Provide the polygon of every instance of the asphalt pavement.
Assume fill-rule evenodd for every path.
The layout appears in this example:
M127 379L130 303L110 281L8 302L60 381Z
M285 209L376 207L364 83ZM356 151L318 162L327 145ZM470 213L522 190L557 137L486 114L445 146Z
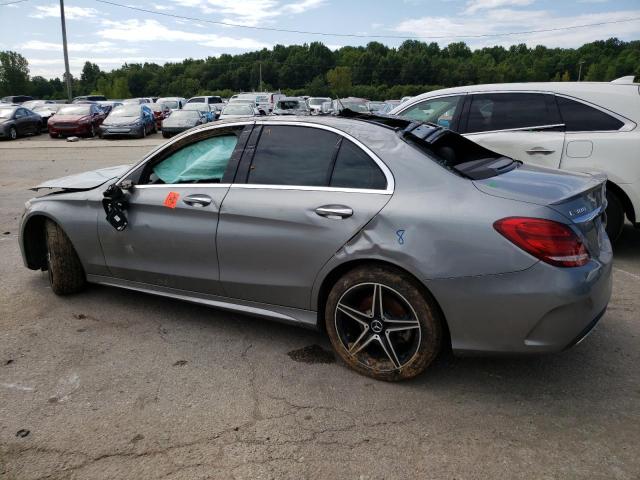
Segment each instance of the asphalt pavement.
M158 134L143 140L81 140L74 144L44 136L0 144L0 479L279 479L283 478L388 479L639 479L640 470L640 232L627 225L615 253L614 290L609 309L596 330L579 345L561 354L529 357L459 358L444 356L421 377L405 383L387 384L362 377L333 360L328 340L320 333L144 294L95 285L75 296L57 297L50 291L45 274L24 269L18 248L18 223L24 202L35 194L27 189L45 180L100 167L134 162L163 140Z

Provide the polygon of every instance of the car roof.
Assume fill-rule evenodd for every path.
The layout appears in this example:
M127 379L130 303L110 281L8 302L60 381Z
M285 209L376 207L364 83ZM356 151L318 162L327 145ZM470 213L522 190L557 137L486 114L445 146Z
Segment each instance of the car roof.
M580 99L608 109L614 112L636 121L640 121L640 85L636 83L588 82L522 82L524 83L483 84L449 88L431 91L414 97L398 106L394 111L403 109L424 99L445 95L487 92L550 92Z

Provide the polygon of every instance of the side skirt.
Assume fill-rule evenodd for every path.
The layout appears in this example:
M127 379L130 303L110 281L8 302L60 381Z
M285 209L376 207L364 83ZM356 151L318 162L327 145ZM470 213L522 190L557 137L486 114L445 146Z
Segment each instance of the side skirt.
M132 290L145 293L162 296L230 311L237 312L313 329L317 329L317 312L313 311L256 302L220 296L182 290L121 279L112 277L88 274L87 282Z

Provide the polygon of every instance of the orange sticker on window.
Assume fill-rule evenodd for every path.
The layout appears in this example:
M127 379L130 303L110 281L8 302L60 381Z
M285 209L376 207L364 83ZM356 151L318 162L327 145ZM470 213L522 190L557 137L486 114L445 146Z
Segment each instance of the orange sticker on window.
M176 208L177 203L179 198L179 193L177 192L169 192L165 199L163 203L163 205L169 208Z

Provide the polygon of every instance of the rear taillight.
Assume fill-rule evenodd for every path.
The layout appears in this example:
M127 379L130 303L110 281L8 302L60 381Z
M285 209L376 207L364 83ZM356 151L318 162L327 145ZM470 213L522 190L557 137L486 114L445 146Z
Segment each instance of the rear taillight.
M589 260L589 253L577 234L567 225L557 222L544 219L521 217L510 217L499 220L494 223L494 228L501 234L517 246L544 262L561 267L575 267L585 265Z

